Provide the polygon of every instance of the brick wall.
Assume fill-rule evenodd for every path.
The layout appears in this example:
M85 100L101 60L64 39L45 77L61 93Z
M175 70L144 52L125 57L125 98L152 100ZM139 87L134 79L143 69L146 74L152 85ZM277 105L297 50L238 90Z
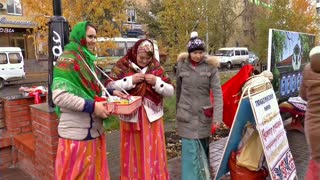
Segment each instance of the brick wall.
M24 157L28 157L31 156L24 151L27 149L32 149L34 145L26 144L19 144L17 137L22 136L26 134L32 134L32 129L30 111L30 105L34 103L34 99L30 97L28 98L21 97L20 94L16 96L12 96L4 97L0 99L0 122L2 118L4 123L5 127L0 128L0 169L6 168L18 165L20 165L16 163L20 160L26 162ZM41 100L45 102L45 97L42 97ZM21 143L25 141L24 139L20 139ZM26 163L25 167L31 167ZM28 158L32 161L32 157Z
M14 135L16 135L22 133L31 132L32 130L31 122L30 111L29 105L33 104L33 98L26 98L22 99L13 99L5 100L4 104L6 128L8 132Z
M13 159L11 146L7 147L5 147L0 149L0 169L8 168L8 167L12 166L12 163Z
M34 177L35 171L34 165L35 159L35 144L34 139L35 141L34 135L31 133L23 133L25 134L18 135L14 137L14 145L13 150L14 148L13 162L14 166L16 166L21 169L28 174L29 174Z
M44 179L49 180L54 179L54 167L58 141L58 134L57 129L58 123L58 119L53 110L49 107L47 103L38 104L34 104L33 98L8 97L7 99L0 99L3 103L2 109L5 111L0 114L0 117L4 117L6 128L0 128L0 168L7 168L12 166L16 166L24 171L36 179ZM42 102L45 102L45 97L42 97Z
M49 108L47 104L40 104L36 105L31 105L31 112L32 126L35 137L35 168L37 175L38 179L54 179L54 167L57 148L58 142L58 134L57 129L58 123L58 119L55 113Z
M5 127L4 116L3 99L2 101L0 98L0 129Z

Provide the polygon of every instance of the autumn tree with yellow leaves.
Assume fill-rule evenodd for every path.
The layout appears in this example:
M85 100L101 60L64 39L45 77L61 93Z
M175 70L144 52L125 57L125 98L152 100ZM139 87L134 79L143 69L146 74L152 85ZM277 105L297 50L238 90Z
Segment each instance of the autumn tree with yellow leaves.
M319 18L316 13L315 6L312 0L274 0L272 4L271 3L272 9L265 9L264 11L260 11L260 15L255 18L258 37L254 47L255 50L259 55L263 63L266 63L267 59L268 36L269 28L276 29L314 34L318 36L319 32L319 28L318 26L319 22Z
M206 24L206 10L205 5L203 0L195 0L191 1L177 0L172 1L170 0L162 0L164 10L158 13L159 23L160 21L160 27L162 31L163 35L162 36L164 41L168 48L169 54L172 60L175 60L177 55L182 51L186 51L186 46L188 41L190 37L190 33L196 30L201 38L205 40Z
M217 49L226 45L233 33L234 35L236 28L235 23L241 16L245 9L241 6L239 9L239 3L243 3L243 0L194 0L190 1L180 0L148 0L147 7L140 7L136 4L135 8L138 9L139 21L147 25L150 37L156 38L162 46L161 49L166 49L173 64L178 54L183 51L186 51L186 46L192 31L197 31L200 37L205 41L208 48L207 51L210 53Z
M89 20L97 27L98 31L97 35L101 37L115 37L120 35L123 30L122 24L126 21L125 6L125 2L122 0L76 0L78 1L70 0L61 0L62 4L62 14L66 19L68 21L71 28L76 23L80 21ZM24 7L25 14L33 19L33 21L38 25L34 28L35 34L43 34L43 39L35 38L35 43L47 42L48 23L53 15L53 0L43 0L39 1L29 0L22 0ZM105 46L112 46L111 42Z

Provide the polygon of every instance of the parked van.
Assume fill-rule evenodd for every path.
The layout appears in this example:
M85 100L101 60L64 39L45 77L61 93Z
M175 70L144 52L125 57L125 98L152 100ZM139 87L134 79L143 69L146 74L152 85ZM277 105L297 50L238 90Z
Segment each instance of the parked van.
M97 40L98 49L97 52L98 59L107 59L108 64L106 68L105 69L106 72L110 72L114 64L121 58L126 55L126 54L130 48L134 46L135 43L139 40L141 39L137 38L121 38L123 37L108 38L98 37ZM154 55L157 60L160 61L159 49L157 43L157 41L153 40L155 54ZM108 42L114 42L116 47L115 48L101 49L102 46L103 48L103 43L107 43Z
M2 88L3 87L5 82L7 82L24 79L25 78L24 63L21 48L17 47L0 47L0 88Z
M245 47L227 47L225 48L220 48L216 54L214 55L219 59L221 68L222 67L226 67L229 69L236 65L243 67L247 62L248 64L249 56L248 49Z

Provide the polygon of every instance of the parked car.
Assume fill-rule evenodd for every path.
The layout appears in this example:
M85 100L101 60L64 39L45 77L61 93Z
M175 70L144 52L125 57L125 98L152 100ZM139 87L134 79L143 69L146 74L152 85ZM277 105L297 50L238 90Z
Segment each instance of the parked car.
M24 79L25 78L24 63L21 48L17 47L0 47L0 89L3 87L5 82L7 82Z
M241 67L248 63L249 59L248 50L246 47L226 47L224 48L220 48L216 54L214 55L219 59L220 63L221 68L222 67L226 67L229 69L236 65Z
M252 64L257 63L259 60L259 58L254 52L250 51L249 52L249 63Z

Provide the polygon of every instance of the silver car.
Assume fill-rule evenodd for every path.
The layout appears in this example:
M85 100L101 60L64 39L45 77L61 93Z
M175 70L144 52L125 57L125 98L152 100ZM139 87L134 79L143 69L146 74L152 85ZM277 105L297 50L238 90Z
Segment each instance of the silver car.
M258 62L259 61L259 57L253 52L249 51L249 62L248 60L249 64L253 64Z

